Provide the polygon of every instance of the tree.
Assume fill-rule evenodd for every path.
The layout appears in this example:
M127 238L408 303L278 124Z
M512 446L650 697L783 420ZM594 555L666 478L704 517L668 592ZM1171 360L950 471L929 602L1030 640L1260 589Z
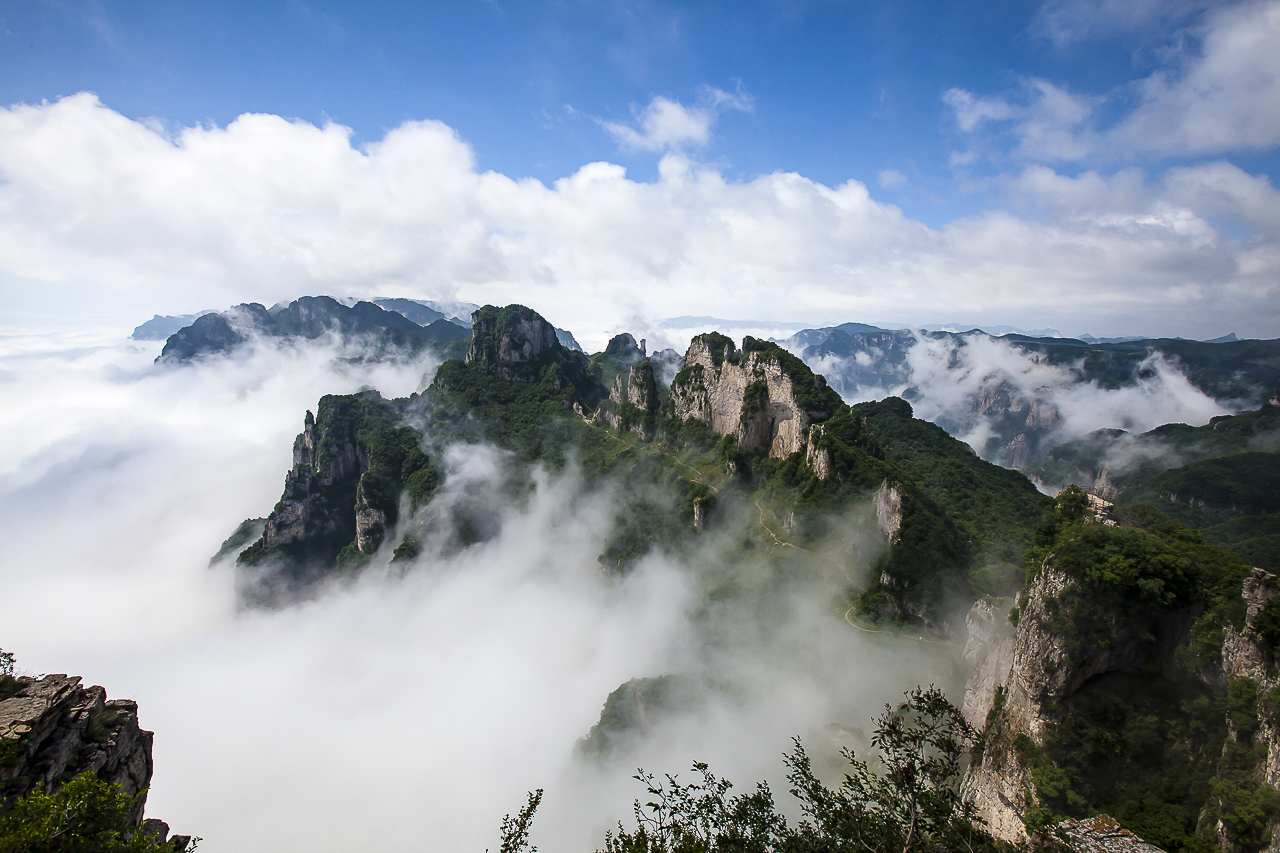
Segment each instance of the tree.
M619 824L617 834L606 834L604 853L931 853L998 850L1000 845L985 831L973 805L962 800L958 791L962 760L976 741L977 734L937 687L911 690L897 710L887 706L878 721L872 743L880 754L881 774L846 750L850 768L841 786L830 790L813 774L811 762L797 738L793 752L785 757L792 794L799 800L806 818L793 827L777 812L769 786L759 782L754 792L729 797L731 782L716 777L704 763L693 764L702 781L683 786L673 775L656 784L651 774L637 775L652 799L643 807L635 801L636 830L630 831Z
M38 790L18 800L0 818L0 853L175 853L173 846L153 837L141 836L129 817L143 794L128 795L118 785L105 782L92 773L82 773L50 795ZM187 851L194 850L194 841Z

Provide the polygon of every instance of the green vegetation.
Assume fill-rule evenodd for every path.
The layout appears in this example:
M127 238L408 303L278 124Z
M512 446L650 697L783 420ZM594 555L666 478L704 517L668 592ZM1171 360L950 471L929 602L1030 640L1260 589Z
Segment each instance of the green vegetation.
M862 416L878 444L914 484L954 520L974 558L970 579L979 594L1010 595L1021 586L1021 571L1016 566L1031 543L1032 532L1041 515L1041 494L1023 474L982 460L966 445L932 423L914 418L910 403L893 396L878 402L858 404L853 410Z
M775 363L792 382L793 392L798 406L809 414L813 421L822 421L846 407L837 392L827 386L824 379L815 373L799 358L776 344L746 336L744 340L743 355L755 353L757 363Z
M958 789L963 760L976 739L973 731L940 691L932 687L910 691L898 709L887 708L878 720L871 745L878 751L879 774L867 762L846 751L849 768L842 784L829 789L814 774L810 760L799 741L785 758L792 795L799 801L804 817L793 825L778 811L768 784L761 782L749 793L731 795L732 783L715 776L704 762L692 765L700 781L684 784L668 774L662 782L642 772L634 778L646 786L647 804L634 803L635 828L606 833L603 853L867 853L943 853L987 851L1002 849L980 826L973 805L962 801ZM527 850L528 829L541 791L532 794L518 818L503 819L503 851Z
M1167 514L1193 527L1206 528L1229 521L1236 517L1280 512L1280 452L1246 452L1197 462L1157 474L1138 484L1125 489L1121 499L1127 503L1148 503L1159 507Z
M145 794L127 795L119 786L105 782L92 773L83 773L47 795L39 790L17 800L0 817L0 853L173 853L174 846L142 835L129 819ZM186 850L194 850L199 839L195 839Z
M1009 743L1031 770L1035 795L1026 816L1028 829L1041 831L1065 817L1083 818L1103 811L1163 850L1202 853L1219 849L1211 828L1222 820L1236 850L1256 851L1267 833L1268 821L1280 815L1280 795L1260 782L1258 770L1266 752L1253 740L1266 706L1254 682L1235 678L1221 691L1200 674L1213 672L1222 650L1224 627L1244 625L1241 585L1251 570L1232 553L1149 506L1119 509L1117 527L1094 523L1084 492L1070 488L1046 505L1027 560L1030 578L1048 561L1075 581L1049 602L1039 626L1065 641L1067 680L1043 700L1052 719L1041 750L1023 734ZM1086 670L1101 651L1114 650L1130 663L1082 683L1069 674ZM1254 625L1270 643L1280 639L1280 609L1269 618L1265 612Z

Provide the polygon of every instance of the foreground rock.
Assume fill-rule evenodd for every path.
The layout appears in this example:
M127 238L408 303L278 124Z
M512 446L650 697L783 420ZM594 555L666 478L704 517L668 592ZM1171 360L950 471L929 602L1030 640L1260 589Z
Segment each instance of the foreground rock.
M101 686L83 687L78 676L48 675L38 679L2 677L5 698L0 703L0 808L33 792L52 793L65 782L83 773L96 773L101 780L118 785L128 795L144 794L129 821L135 826L142 826L146 792L152 778L152 732L140 729L137 704L130 700L108 700ZM168 827L159 821L148 821L144 830L153 836L167 838ZM173 836L174 850L185 850L191 839L185 836Z

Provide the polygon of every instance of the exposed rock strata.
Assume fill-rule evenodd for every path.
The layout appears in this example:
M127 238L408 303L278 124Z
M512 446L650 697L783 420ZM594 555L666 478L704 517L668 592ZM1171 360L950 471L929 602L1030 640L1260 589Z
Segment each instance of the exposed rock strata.
M130 700L108 700L102 686L82 687L78 676L48 675L38 679L18 678L14 694L0 702L0 810L9 802L38 790L48 795L74 777L89 771L105 781L117 785L130 796L147 790L152 776L152 732L140 729L137 704ZM135 826L141 824L146 796L141 797L129 821ZM185 849L190 838L175 837L175 850Z
M821 391L826 391L825 381L795 360L800 367L789 367L786 353L777 347L764 347L739 354L731 340L712 333L693 338L685 357L682 370L672 384L671 397L675 417L683 421L698 420L718 434L736 436L740 450L781 458L807 449L810 422L824 420L834 414L832 399L839 401L834 392L820 395L825 409L809 409L798 400L798 370Z
M995 700L997 691L1002 689L1009 676L1013 661L1014 629L1008 618L1012 602L1008 599L998 600L988 594L975 603L966 618L967 638L962 657L971 674L966 684L961 709L963 716L974 727L980 729L984 726L988 712Z
M1280 685L1280 678L1269 659L1270 654L1264 647L1264 641L1254 627L1258 616L1267 602L1280 596L1280 578L1256 567L1243 584L1242 596L1246 604L1246 621L1240 630L1229 624L1225 626L1222 659L1222 673L1228 679L1241 677L1250 679L1258 685L1261 697ZM1280 726L1275 719L1263 714L1253 738L1265 754L1260 771L1261 781L1273 788L1280 789ZM1269 853L1280 851L1280 819L1271 823L1271 842L1264 848Z
M1003 667L1004 644L994 643L966 686L966 713L988 720L983 761L971 767L962 785L963 795L977 806L978 812L998 838L1015 844L1027 839L1023 818L1032 786L1030 769L1013 746L1019 736L1026 736L1037 748L1044 748L1046 731L1054 724L1052 708L1093 679L1110 672L1133 672L1166 666L1174 646L1191 622L1182 618L1136 618L1119 610L1117 605L1097 601L1091 605L1099 630L1093 641L1069 648L1067 638L1049 628L1067 595L1078 582L1056 567L1050 554L1033 582L1021 594L1018 627L1013 636L1008 674L994 691L987 683L991 671ZM977 702L978 695L992 694L994 714L988 715ZM981 625L986 617L979 615L974 618Z

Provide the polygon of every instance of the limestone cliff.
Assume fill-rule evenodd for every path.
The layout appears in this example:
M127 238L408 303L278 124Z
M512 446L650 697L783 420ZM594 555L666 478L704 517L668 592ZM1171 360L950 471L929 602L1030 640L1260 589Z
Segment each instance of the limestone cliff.
M414 506L424 504L439 482L438 472L420 445L421 437L414 429L401 424L409 401L386 401L374 390L351 395L323 397L317 415L306 412L303 431L294 439L292 467L286 475L283 495L264 523L261 538L238 556L238 586L242 603L268 604L278 597L300 591L338 565L350 565L378 551L399 519L403 496Z
M508 381L535 381L538 376L537 366L546 361L555 351L563 348L559 342L554 327L534 311L519 305L512 305L499 309L493 306L485 306L472 315L472 335L465 360L468 365L478 366L485 372Z
M747 338L742 352L737 351L732 340L713 332L694 337L685 356L682 369L671 385L671 399L674 416L681 421L698 420L718 434L735 436L741 451L781 458L807 450L810 423L823 421L835 414L841 404L839 396L797 358L776 345Z
M472 313L472 330L464 364L448 361L437 374L435 384L438 389L458 389L473 384L475 374L515 383L546 383L566 393L565 406L570 409L576 404L586 410L592 410L607 392L588 371L588 358L581 352L560 344L555 328L538 313L524 306L514 304L501 307L487 305Z
M101 686L83 687L78 676L48 675L40 678L0 676L0 739L0 811L8 803L38 790L49 795L65 782L83 773L96 773L101 780L119 785L126 794L144 793L129 821L134 827L142 824L146 793L153 773L152 750L153 733L140 728L137 704L130 700L109 700ZM173 839L175 851L186 850L190 837L177 836ZM155 834L163 824L149 821L144 831Z
M970 613L971 645L965 653L973 668L965 691L964 710L968 720L986 720L985 744L981 761L971 766L961 789L997 837L1013 844L1027 839L1025 818L1035 788L1025 742L1043 750L1059 709L1086 685L1110 673L1148 671L1170 665L1173 649L1190 626L1189 614L1142 615L1126 610L1117 603L1096 598L1088 601L1090 620L1086 637L1073 636L1074 604L1079 601L1080 581L1056 565L1050 554L1033 581L1020 593L1017 629L1010 639L997 629L993 604L981 600Z
M1257 685L1259 697L1266 697L1280 685L1280 675L1274 661L1274 653L1263 632L1262 614L1268 603L1280 597L1280 578L1261 569L1255 569L1243 585L1242 597L1246 606L1246 617L1242 627L1227 625L1224 629L1222 656L1222 674L1227 679L1247 678ZM1257 772L1261 782L1280 791L1280 721L1275 714L1264 712L1260 716L1254 738L1263 757ZM1270 821L1269 843L1263 849L1269 853L1280 851L1280 818Z
M616 374L608 399L602 402L596 411L596 420L616 429L637 432L642 438L652 436L659 403L658 391L653 369L649 361L645 359L631 364L627 369Z

